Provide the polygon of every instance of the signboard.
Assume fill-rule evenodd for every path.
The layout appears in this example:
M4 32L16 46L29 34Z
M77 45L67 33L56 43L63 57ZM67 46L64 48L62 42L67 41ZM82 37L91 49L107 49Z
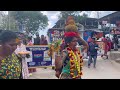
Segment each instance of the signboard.
M53 29L55 28L51 29L51 31L49 31L49 34L50 42L54 42L61 39L62 40L63 39L64 31L65 30L59 29Z
M83 39L87 42L88 37L91 36L92 32L90 31L85 31L83 34Z
M102 24L107 24L107 21L102 21Z
M41 66L52 66L52 58L48 56L47 52L49 48L48 47L47 45L42 45L38 46L34 45L35 46L26 46L26 50L31 51L32 55L32 61L30 62L28 62L28 67Z

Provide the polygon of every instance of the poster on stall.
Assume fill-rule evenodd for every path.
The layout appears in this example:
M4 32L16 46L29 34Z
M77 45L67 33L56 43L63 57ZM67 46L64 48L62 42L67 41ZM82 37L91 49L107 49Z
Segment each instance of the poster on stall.
M32 61L28 62L28 67L42 66L52 66L52 58L48 56L47 51L48 53L48 49L49 49L47 45L41 45L43 46L39 45L41 46L26 46L26 48L27 50L32 52L32 56L30 57L32 57Z

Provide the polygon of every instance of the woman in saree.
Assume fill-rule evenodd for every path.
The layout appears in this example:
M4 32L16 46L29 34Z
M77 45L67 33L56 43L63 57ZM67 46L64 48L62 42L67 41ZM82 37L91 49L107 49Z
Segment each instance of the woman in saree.
M55 62L56 77L58 77L60 79L81 79L82 72L82 68L83 62L82 56L80 52L81 51L77 49L76 46L78 41L80 40L83 44L85 47L84 49L88 48L88 46L86 42L80 37L78 33L72 32L66 32L64 36L64 39L66 46L64 50L62 50L62 53L58 55L56 55Z
M16 38L17 40L17 36L14 32L7 30L5 30L1 32L0 35L0 45L1 43L0 50L0 79L22 79L22 71L21 62L19 58L18 58L14 52L15 51L17 47L17 43Z

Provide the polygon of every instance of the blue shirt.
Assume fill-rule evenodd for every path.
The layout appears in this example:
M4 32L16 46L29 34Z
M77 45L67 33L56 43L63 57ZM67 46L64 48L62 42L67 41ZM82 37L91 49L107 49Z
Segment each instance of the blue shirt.
M97 49L94 48L97 47L98 49L98 45L95 43L91 42L87 45L89 45L89 50L88 48L89 55L97 55Z

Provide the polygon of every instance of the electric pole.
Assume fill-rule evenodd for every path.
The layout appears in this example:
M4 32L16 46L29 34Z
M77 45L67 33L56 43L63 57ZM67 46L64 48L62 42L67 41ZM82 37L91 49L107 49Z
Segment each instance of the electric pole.
M8 28L10 31L10 15L8 10Z
M97 15L98 21L98 28L99 26L99 11L97 11Z

